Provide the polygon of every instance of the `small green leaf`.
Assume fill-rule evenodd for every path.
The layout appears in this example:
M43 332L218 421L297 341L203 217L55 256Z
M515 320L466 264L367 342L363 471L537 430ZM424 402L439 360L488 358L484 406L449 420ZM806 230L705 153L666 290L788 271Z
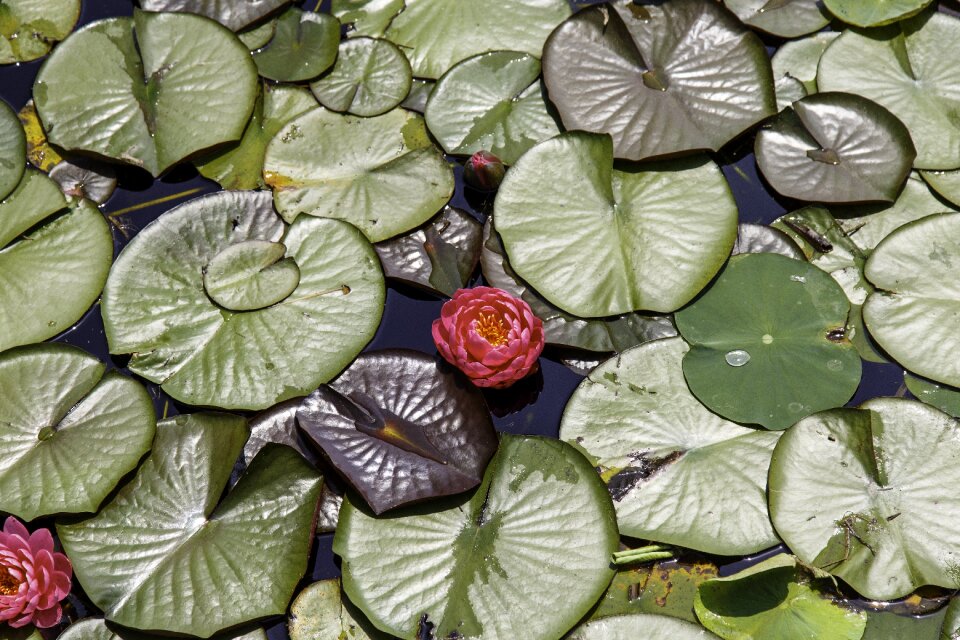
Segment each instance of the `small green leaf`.
M381 115L398 106L407 96L410 90L412 78L410 64L402 51L389 41L360 37L343 41L340 45L336 63L330 71L309 85L312 91L321 104L331 110L366 117Z
M725 5L750 27L784 38L793 38L818 31L830 22L830 14L824 9L821 0L724 0Z
M331 579L313 583L304 589L291 604L287 628L291 640L388 640L389 636L378 631L341 595L340 579Z
M248 240L227 247L212 257L204 269L203 276L204 288L212 300L224 308L235 311L246 311L264 308L285 300L298 287L300 280L300 271L293 259L285 257L287 248L281 243L258 240Z
M278 19L273 37L264 47L253 54L260 76L280 82L299 82L315 78L331 66L337 57L337 48L340 37L340 25L338 20L330 15L301 10L294 7L287 10Z

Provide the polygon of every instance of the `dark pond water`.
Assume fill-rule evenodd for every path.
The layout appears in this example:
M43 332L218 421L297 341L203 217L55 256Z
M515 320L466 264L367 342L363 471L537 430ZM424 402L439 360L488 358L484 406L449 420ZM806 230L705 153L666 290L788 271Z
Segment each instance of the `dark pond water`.
M582 378L560 363L561 353L548 348L542 359L539 373L510 390L486 393L497 429L503 432L557 436L562 412L569 396ZM132 236L171 207L195 197L219 190L218 185L198 175L192 167L184 165L157 181L138 169L121 169L119 188L101 210L114 218L115 251L119 252ZM405 287L389 286L383 322L367 350L395 347L411 348L431 354L436 353L429 328L439 313L443 300ZM742 222L769 223L787 211L803 205L774 196L759 175L752 152L753 140L747 138L734 141L715 156L730 184L738 204ZM125 359L110 357L98 305L71 329L54 340L83 348L124 372ZM896 365L865 363L862 382L851 404L858 404L867 398L902 393L902 369ZM40 66L40 61L0 68L0 97L18 110L29 100L33 80ZM321 535L315 544L308 581L339 576L339 568L331 550L332 535ZM109 16L132 15L132 0L84 0L80 25ZM452 204L469 211L482 220L489 205L482 195L465 188L457 166L457 190ZM159 415L170 415L191 410L172 401L156 385L148 385ZM71 600L71 618L97 614L78 590ZM725 559L724 574L771 555L767 552L747 559ZM278 618L267 625L269 636L275 640L287 637L283 621ZM317 0L302 2L313 10ZM771 50L778 44L770 41Z

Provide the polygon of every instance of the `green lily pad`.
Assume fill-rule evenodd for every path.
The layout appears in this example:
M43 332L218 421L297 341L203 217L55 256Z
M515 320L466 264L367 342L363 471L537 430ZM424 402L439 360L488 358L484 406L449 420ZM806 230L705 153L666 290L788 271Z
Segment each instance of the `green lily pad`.
M301 10L293 7L284 12L278 19L273 38L261 49L252 54L261 76L280 82L299 82L315 78L335 63L340 36L340 23L334 16Z
M541 69L539 60L529 54L511 51L495 51L481 54L460 62L441 77L433 91L425 112L427 126L448 153L467 155L483 150L491 152L506 164L511 165L534 144L557 135L560 130L546 103L545 89L539 79Z
M900 227L877 246L867 263L865 273L877 290L864 304L863 315L872 336L889 355L909 370L932 380L953 386L960 386L960 365L951 353L960 323L960 293L955 276L954 260L960 250L960 214L933 215Z
M715 164L701 157L634 168L615 168L613 144L609 136L570 131L533 147L508 173L495 200L496 223L514 271L555 306L579 317L609 316L636 310L671 312L689 302L710 281L728 257L737 232L737 208L727 182Z
M803 200L836 203L840 202L895 201L910 171L916 152L906 127L886 109L859 96L837 93L818 93L795 102L771 123L761 128L756 138L755 148L757 164L771 186L784 196Z
M683 359L683 371L692 392L711 410L735 422L759 424L769 429L782 430L816 411L843 405L855 393L861 377L861 360L844 332L850 305L843 290L827 273L808 263L773 254L751 254L733 257L714 284L696 302L675 314L675 321L682 336L693 346Z
M946 613L941 632L940 640L957 640L960 636L960 600L954 598L946 609Z
M670 316L634 313L606 318L582 318L566 313L550 303L523 282L512 269L506 256L501 239L488 218L484 228L484 240L481 261L484 278L490 285L504 290L529 304L533 313L542 319L546 343L603 353L618 352L647 341L676 336L677 332Z
M338 640L388 640L389 636L378 631L342 596L339 578L314 582L304 589L291 604L287 628L291 640Z
M249 27L236 33L237 37L252 52L265 46L273 37L276 30L278 18L272 18L261 23L261 24Z
M336 63L330 71L309 85L312 91L321 104L331 110L366 117L381 115L398 106L407 96L410 90L412 77L410 65L404 53L395 45L388 41L363 37L347 39L340 43Z
M930 4L932 0L872 0L866 3L859 0L823 0L823 4L830 13L846 23L861 27L875 27L885 25L908 18L917 14Z
M960 206L960 170L954 171L921 171L920 174L923 179L935 192L955 206Z
M688 390L681 364L689 348L680 337L650 342L618 354L598 367L575 390L564 411L559 438L575 444L586 452L603 477L613 498L621 534L640 539L663 542L720 555L745 555L779 544L766 509L766 480L770 457L780 434L746 428L724 420L704 407Z
M543 62L544 82L566 128L611 134L616 157L634 160L705 149L714 151L761 120L777 112L768 56L761 40L715 3L684 0L657 5L605 4L581 10L555 30L544 47Z
M156 421L150 396L139 383L113 372L104 376L105 368L99 360L76 348L57 344L26 346L0 353L0 395L6 399L0 407L0 442L4 452L0 476L0 509L28 521L49 514L93 512L126 474L135 468L152 443Z
M917 399L955 417L960 417L960 389L921 378L905 371L904 381L907 388Z
M291 0L244 0L240 2L219 0L140 0L140 5L145 11L158 12L184 12L202 15L217 21L232 30L237 31L257 21L289 3Z
M29 168L15 191L0 204L0 352L11 347L45 340L62 332L78 321L96 300L104 286L113 256L113 239L107 222L94 205L82 199L69 207L57 184L38 171Z
M868 620L865 614L838 606L825 597L818 588L818 582L802 568L794 557L787 555L778 555L729 577L710 580L700 585L695 604L696 613L703 625L726 640L750 640L756 638L768 638L780 640L808 640L812 638L829 638L833 640L861 640Z
M454 190L453 171L440 151L431 143L421 116L397 108L381 116L366 118L340 115L323 109L316 109L294 120L281 129L267 147L264 168L265 181L273 188L276 208L286 221L293 221L300 213L342 219L355 225L373 242L379 242L418 227L436 214L450 198Z
M570 15L571 10L566 0L474 0L468 3L457 0L406 0L406 8L395 17L385 33L385 37L404 49L411 63L414 76L436 80L459 61L487 51L512 50L524 52L539 58L545 41L555 27Z
M347 37L359 36L382 37L394 17L405 8L405 0L332 0L331 7L331 13L338 18L340 22L348 27Z
M101 618L87 618L70 625L63 633L58 636L58 640L162 640L170 637L161 635L144 633L125 629L111 625ZM229 632L215 635L213 640L269 640L263 629L259 628L251 631Z
M960 58L960 20L941 13L926 13L890 26L866 32L848 30L830 45L821 58L816 81L821 91L836 91L857 94L874 101L887 109L907 126L917 150L916 168L948 170L960 168L960 121L956 117L960 102L955 89L960 80L960 66L948 62Z
M241 139L210 155L204 156L194 162L199 172L229 190L250 190L266 187L263 177L263 167L266 148L271 139L290 121L318 106L314 97L307 89L285 84L264 83L250 120Z
M724 0L724 4L748 26L783 38L794 38L818 31L828 24L831 16L824 8L821 0Z
M801 39L784 43L774 54L771 61L774 78L777 81L786 76L799 80L808 94L817 93L818 89L816 81L818 64L823 53L826 49L840 34L839 32L826 31L817 33Z
M297 414L297 422L306 435L377 514L400 506L464 492L480 485L487 463L498 447L495 431L481 393L450 368L439 365L435 358L416 351L395 349L362 354L332 383L322 386L304 400Z
M875 611L867 610L867 625L862 640L902 640L907 637L913 640L956 640L948 635L942 636L943 625L947 612L946 607L936 612L922 617L902 615L886 611Z
M98 205L104 204L115 191L118 183L116 174L110 165L91 159L78 157L71 160L64 159L50 169L49 177L57 183L64 195L70 198L84 198Z
M208 637L213 633L257 618L284 613L297 584L305 572L312 539L314 514L323 479L291 448L270 444L254 459L246 473L218 507L217 503L249 433L242 418L221 414L182 415L159 423L152 452L136 474L95 517L78 522L57 524L57 532L83 590L105 614L106 619L128 627Z
M408 96L400 105L405 109L415 111L421 114L425 112L427 103L437 82L432 81L422 80L414 78L412 82Z
M31 61L46 55L55 43L62 40L68 36L78 21L81 9L81 0L5 0L0 6L0 65Z
M802 82L790 76L782 76L775 81L775 88L778 111L781 112L791 107L793 103L807 96L808 93Z
M781 438L774 453L769 479L770 510L774 525L788 546L804 562L821 568L842 579L867 599L886 600L902 597L925 583L957 589L960 566L958 511L960 507L953 487L960 450L956 419L917 401L894 398L875 398L854 409L839 409L823 412L803 420Z
M837 222L848 236L865 254L869 254L882 240L895 230L908 223L934 214L960 210L938 199L918 175L914 172L908 179L897 200L891 205L868 205L856 207L847 207L833 210L840 216Z
M612 579L611 556L619 542L610 496L588 461L569 444L545 438L504 435L498 452L487 469L482 485L474 492L441 506L419 507L385 518L376 518L345 499L333 549L342 558L343 590L380 630L406 638L420 637L519 638L530 640L557 640L571 628L599 598ZM533 590L531 585L551 585Z
M300 280L300 272L295 260L286 256L287 248L282 243L253 239L230 245L212 257L203 272L204 289L212 301L224 308L233 311L249 311L271 306L284 300L298 287Z
M26 142L24 130L16 113L0 98L0 200L6 198L20 182L26 166Z
M718 638L699 625L665 616L642 614L636 614L606 618L586 623L578 627L568 636L568 640L636 640L641 633L644 638L661 638L673 640L708 640Z
M451 297L458 289L465 288L479 261L481 250L483 228L471 215L459 209L448 206L426 225L408 234L374 245L387 277Z
M288 228L272 209L269 192L223 192L190 201L164 214L136 235L119 256L104 291L102 311L111 353L131 355L130 370L158 384L174 398L194 405L261 410L289 398L305 395L338 374L372 337L378 326L384 303L384 281L374 250L356 229L339 221L302 217ZM254 240L282 243L300 272L299 286L281 301L261 310L232 312L217 305L204 288L204 271L224 249Z
M737 238L732 251L732 255L736 255L748 253L773 253L800 260L808 259L789 235L780 229L765 225L749 223L740 223L738 227Z
M140 166L156 176L190 155L222 143L240 139L248 120L257 94L256 68L246 47L228 30L209 20L194 15L137 11L133 18L114 18L94 22L73 34L58 47L39 71L34 87L35 104L51 143L72 151L81 151Z

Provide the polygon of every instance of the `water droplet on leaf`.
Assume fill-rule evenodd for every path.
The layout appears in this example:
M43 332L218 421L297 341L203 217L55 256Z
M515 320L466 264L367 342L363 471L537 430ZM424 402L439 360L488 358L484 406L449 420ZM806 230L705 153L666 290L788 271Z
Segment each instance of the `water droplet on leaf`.
M725 356L725 361L731 366L738 367L743 366L749 362L751 358L750 354L744 350L731 350Z

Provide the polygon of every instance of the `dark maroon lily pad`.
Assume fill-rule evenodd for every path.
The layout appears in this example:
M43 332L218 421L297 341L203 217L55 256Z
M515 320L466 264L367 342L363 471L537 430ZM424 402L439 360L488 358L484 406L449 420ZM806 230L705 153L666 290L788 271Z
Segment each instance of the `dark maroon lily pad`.
M303 432L322 449L331 463L361 495L377 515L399 506L466 491L480 484L487 463L497 449L498 441L483 396L461 375L426 354L409 350L385 350L363 354L333 382L323 386L306 398L297 414L297 420Z

